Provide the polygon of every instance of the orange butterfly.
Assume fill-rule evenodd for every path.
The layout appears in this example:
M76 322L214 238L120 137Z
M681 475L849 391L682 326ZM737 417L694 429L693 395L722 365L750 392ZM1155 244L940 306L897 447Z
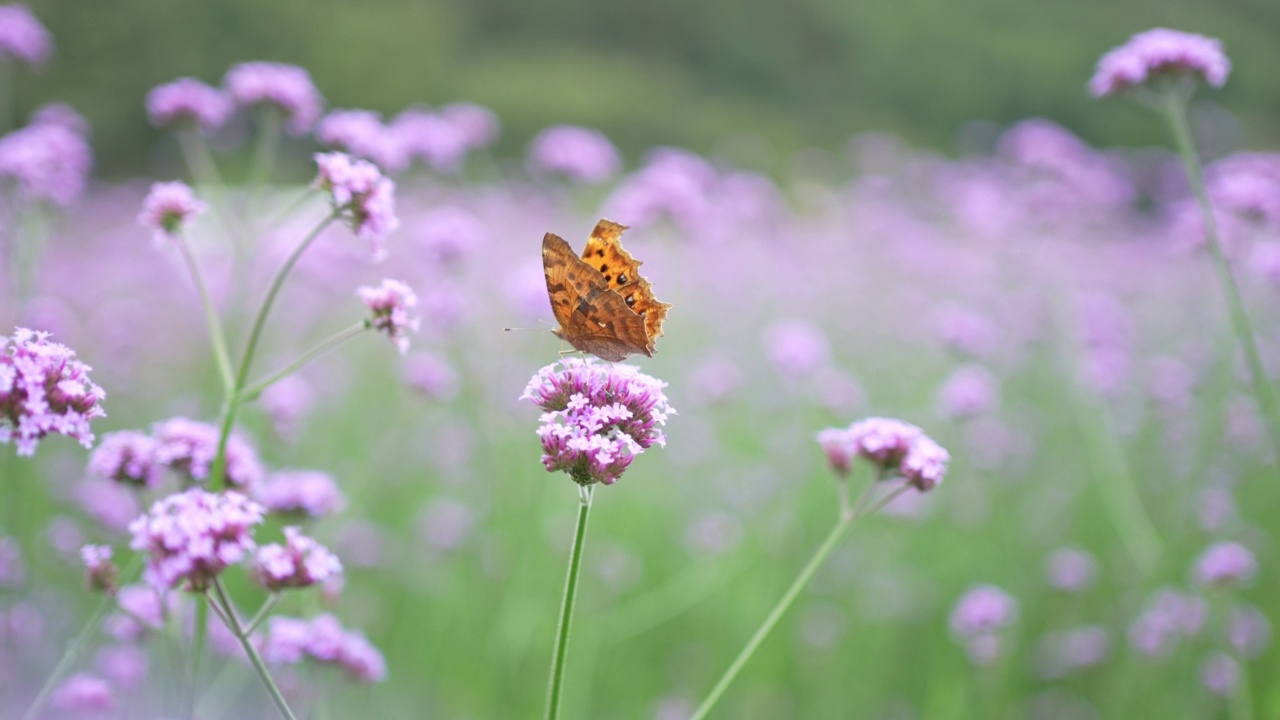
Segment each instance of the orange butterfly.
M545 279L553 312L560 327L552 332L577 349L609 361L621 361L634 352L652 357L656 338L663 334L662 327L670 304L658 301L653 295L650 282L637 272L641 264L620 243L621 234L627 227L603 218L595 227L579 259L567 242L551 232L544 236L542 250Z

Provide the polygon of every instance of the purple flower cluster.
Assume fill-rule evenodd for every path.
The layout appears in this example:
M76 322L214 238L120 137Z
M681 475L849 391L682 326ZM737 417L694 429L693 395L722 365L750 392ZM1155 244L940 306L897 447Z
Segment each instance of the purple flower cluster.
M315 134L318 142L324 146L372 161L389 173L399 172L407 167L410 157L398 135L385 125L377 112L365 110L334 110L324 117L317 126Z
M158 487L164 478L164 466L156 461L159 442L148 434L137 431L121 431L106 434L91 454L88 463L89 474L123 484L151 488Z
M25 4L13 4L0 6L0 62L18 61L34 66L43 64L53 52L53 38Z
M841 476L847 475L854 457L862 457L875 465L884 477L901 477L921 492L929 491L941 483L945 477L950 458L949 453L930 438L917 426L895 419L873 417L856 422L845 428L826 428L816 437L826 453L830 467Z
M96 590L112 592L116 589L116 583L118 576L118 569L111 560L114 551L109 546L87 544L80 549L80 557L86 568L86 585L92 590Z
M338 511L344 506L346 501L333 477L327 473L307 470L291 470L273 473L268 480L256 488L254 498L271 512L309 517L321 517Z
M1109 51L1099 60L1095 73L1089 82L1089 90L1096 97L1110 96L1146 83L1150 79L1162 76L1197 75L1213 87L1222 87L1232 67L1219 40L1196 34L1163 28L1155 28L1134 35L1124 44Z
M50 698L50 705L61 711L74 713L95 714L110 713L116 709L116 700L110 684L98 676L88 673L77 673L68 677L55 689Z
M89 379L90 367L75 359L75 353L64 345L48 341L49 334L17 327L11 337L0 336L0 444L14 443L20 456L34 455L39 440L52 433L67 435L77 440L86 448L91 447L94 439L89 421L106 415L100 404L106 393Z
M84 137L61 122L36 122L0 138L0 178L8 177L16 182L23 197L30 201L47 201L63 206L71 204L83 192L92 163L91 151Z
M617 174L621 167L621 158L615 146L606 136L598 131L576 126L562 125L545 129L534 138L529 151L528 166L532 173L562 176L573 182L592 184L605 182Z
M541 460L549 472L564 471L582 487L597 482L611 485L618 480L636 456L655 444L665 445L665 436L660 428L674 412L662 390L667 384L626 365L604 365L589 359L568 358L542 368L530 381L519 399L529 400L544 410L538 434L544 453Z
M237 492L209 493L200 488L193 488L156 501L149 512L136 519L129 527L132 537L130 548L149 554L144 575L145 581L159 592L181 585L192 592L203 592L224 569L240 562L255 549L251 528L263 521L266 509Z
M407 351L409 344L407 333L418 329L419 320L410 313L419 303L416 294L404 283L396 280L384 279L379 287L364 286L358 289L358 295L372 313L371 318L366 321L368 326L387 335L402 353Z
M298 66L268 62L249 62L233 66L225 75L224 84L228 92L237 105L244 107L267 103L284 113L286 131L293 135L302 135L310 130L322 112L323 99L306 70Z
M1196 561L1195 570L1195 578L1201 585L1217 587L1233 587L1249 583L1257 573L1257 563L1252 552L1242 545L1234 542L1220 542L1211 546L1202 553Z
M257 583L269 591L278 591L288 588L302 588L326 581L342 573L342 565L336 556L315 540L302 534L301 528L294 526L284 527L285 544L274 543L259 548L253 560L252 573Z
M155 455L155 462L178 471L195 481L207 481L218 450L219 432L213 425L180 417L176 417L154 425L152 435L158 443ZM223 481L232 487L251 488L263 479L265 471L253 447L234 433L228 438L225 453L225 467Z
M1159 591L1152 597L1128 628L1129 643L1140 654L1151 659L1161 659L1169 656L1181 638L1195 636L1203 629L1208 611L1207 603L1203 598L1166 588Z
M310 620L281 616L271 617L265 636L255 639L266 662L276 664L294 664L310 658L319 662L337 665L355 680L363 682L380 682L386 679L385 659L361 632L345 630L333 615L321 614Z
M383 240L400 225L395 213L395 183L383 175L375 164L354 158L344 153L333 152L315 154L319 173L315 182L316 186L329 193L334 210L346 218L356 235L370 244L375 260L380 260L385 254Z
M213 133L222 127L230 117L235 107L225 92L194 78L184 77L151 89L146 100L147 113L153 126L162 127L177 123L191 123L198 126L204 133Z
M999 637L999 632L1016 621L1018 614L1018 604L1015 599L997 587L990 585L978 585L967 591L957 602L950 616L949 625L953 636L965 644L971 658L976 664L983 665L989 664L999 658L1002 650Z
M208 207L195 197L191 187L181 182L154 183L144 201L142 210L138 217L139 224L152 229L157 242L180 237L194 217L204 213Z

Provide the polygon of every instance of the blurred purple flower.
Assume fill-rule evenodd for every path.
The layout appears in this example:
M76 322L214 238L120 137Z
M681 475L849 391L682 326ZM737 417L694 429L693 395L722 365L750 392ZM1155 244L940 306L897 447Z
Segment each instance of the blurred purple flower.
M1254 659L1261 656L1269 646L1271 637L1271 624L1265 614L1255 606L1241 603L1232 607L1227 619L1226 632L1227 640L1232 649L1244 658Z
M1107 659L1110 649L1110 636L1106 629L1099 626L1083 626L1047 635L1042 639L1037 656L1037 664L1042 677L1052 679L1063 677L1079 670L1099 665Z
M430 257L431 262L442 265L455 265L474 255L488 243L489 233L484 223L474 214L462 208L454 206L445 206L432 209L421 216L413 226L413 235L416 246Z
M1231 68L1231 63L1223 51L1220 40L1200 35L1163 28L1155 28L1134 35L1124 44L1109 51L1099 60L1095 73L1089 82L1089 90L1096 97L1111 96L1159 77L1177 77L1195 75L1216 88L1224 85Z
M476 522L471 510L464 503L445 498L438 498L433 500L420 512L416 523L419 537L428 547L441 551L450 551L458 549L466 540Z
M156 460L198 482L206 482L216 456L219 442L219 429L210 424L178 417L155 424L152 435L159 443L156 453ZM233 431L227 442L225 452L225 465L223 481L231 487L251 488L263 479L265 471L253 447Z
M216 495L199 488L192 489L157 501L148 512L130 524L131 548L149 554L143 579L154 588L162 591L181 585L191 592L202 592L226 567L240 562L255 548L251 529L263 521L265 508L233 490Z
M1257 565L1253 553L1242 545L1234 542L1219 542L1206 549L1198 558L1195 564L1195 578L1201 585L1220 587L1232 587L1249 583L1257 573Z
M1236 660L1226 653L1222 652L1214 652L1201 664L1200 677L1202 685L1210 692L1219 696L1230 696L1240 682L1241 669Z
M635 457L654 444L665 445L665 436L660 428L674 412L662 390L667 384L641 372L634 366L596 363L593 359L566 358L541 369L529 382L519 399L529 400L544 410L538 432L544 452L542 461L548 472L563 471L582 487L598 482L611 485L618 480Z
M527 164L530 172L536 175L558 175L576 183L595 184L606 182L617 174L621 166L621 158L615 146L606 136L598 131L578 126L560 125L545 129L534 138L530 147Z
M274 473L263 483L255 489L254 498L271 512L309 517L321 517L335 513L345 507L346 499L332 476L324 472L312 470L283 470Z
M687 386L694 399L703 404L708 404L725 401L741 388L743 381L743 374L738 365L728 358L720 356L712 356L698 363L688 374Z
M786 376L810 374L825 366L830 361L830 348L826 335L818 326L803 320L782 320L774 323L767 328L764 337L766 355L780 373Z
M966 365L958 368L950 375L939 390L938 405L940 414L946 418L969 418L989 412L996 402L999 393L998 382L992 374L980 365Z
M20 545L17 540L11 537L0 536L0 587L14 587L22 584L26 575L25 566Z
M466 146L470 149L481 149L489 146L496 142L501 132L501 124L497 115L490 109L473 103L455 102L440 108L439 115L458 130Z
M119 688L129 690L139 688L145 680L149 671L149 657L145 648L132 644L119 644L104 647L97 652L95 659L95 670Z
M386 126L377 112L365 110L333 110L321 120L316 129L316 139L323 146L372 161L389 173L399 172L407 168L410 158L399 135Z
M87 470L92 475L126 485L155 488L163 481L164 468L157 458L158 442L148 434L137 431L120 431L106 434L89 456Z
M841 478L846 477L851 470L853 459L858 455L858 447L854 437L849 428L838 428L833 427L823 429L818 433L816 438L826 455L829 467Z
M867 460L877 467L882 478L901 477L921 492L932 490L944 480L950 458L949 453L930 438L919 427L895 419L872 417L853 423L846 431L849 438L840 440L837 433L829 433L820 439L828 453L835 452L841 455L851 446L854 454Z
M1130 625L1128 635L1130 644L1136 651L1150 659L1163 659L1168 657L1176 646L1180 638L1194 636L1202 629L1207 612L1207 606L1203 598L1184 594L1168 589L1163 589L1156 593Z
M407 385L428 397L440 401L448 401L456 397L460 389L457 373L445 359L431 354L416 354L405 359L403 370L403 376Z
M269 62L249 62L234 65L223 79L228 93L238 106L247 107L263 103L271 105L283 113L286 132L296 136L305 134L310 130L320 115L323 107L323 99L314 85L308 72L299 66Z
M382 682L386 677L385 660L379 651L359 631L346 631L333 615L321 614L310 620L278 616L270 618L265 636L258 640L264 660L274 664L292 664L310 658L319 662L337 665L355 680L363 682Z
M342 566L337 557L317 541L302 534L301 528L287 525L284 529L285 544L274 543L260 547L255 554L252 566L252 575L258 584L269 591L276 592L288 588L302 588L326 581L330 576L342 573Z
M184 77L155 87L147 94L146 105L151 124L156 127L164 127L172 124L189 123L200 128L206 135L215 132L227 122L234 109L231 99L221 90L192 77Z
M67 103L55 102L39 106L30 116L29 125L56 125L64 128L83 138L87 138L89 133L88 121Z
M106 415L100 404L106 393L89 379L90 367L75 359L75 352L63 345L49 341L49 333L16 328L12 336L0 336L0 444L15 443L18 456L34 456L38 441L50 434L62 434L76 439L86 448L92 447L94 435L90 428L90 421Z
M959 638L969 638L994 632L1011 624L1018 618L1018 602L1002 590L992 585L978 585L967 590L956 603L950 616L949 625L953 635Z
M277 435L286 440L296 440L301 428L303 418L310 413L315 401L315 394L310 384L295 373L281 379L264 390L259 398L259 404L270 420Z
M948 304L939 308L937 315L937 326L938 336L949 349L961 355L979 358L988 357L996 347L996 330L991 321L984 316L956 304Z
M439 172L452 173L461 169L469 147L469 140L464 128L444 117L423 108L404 109L392 122L390 128L409 159L421 159L433 169Z
M1211 485L1202 489L1198 495L1197 514L1201 528L1210 533L1216 532L1222 529L1235 519L1237 512L1234 496L1229 488L1217 485Z
M107 529L118 532L127 530L128 524L141 512L137 493L128 487L119 483L90 476L73 490L73 498L85 513Z
M112 561L112 547L101 545L86 544L80 550L80 555L86 570L86 586L93 591L115 592L119 571Z
M87 673L77 673L68 677L55 689L50 697L50 705L61 711L86 714L109 713L115 710L116 700L110 685L100 677Z
M358 288L358 295L372 313L372 317L366 320L367 326L385 334L390 338L402 354L407 351L409 344L408 333L417 330L419 326L418 318L410 313L419 304L416 294L405 284L396 280L384 279L379 287L366 286Z
M642 168L626 177L605 201L602 214L619 219L631 225L642 225L654 223L666 217L688 232L697 232L701 235L712 235L705 221L714 215L715 224L721 224L726 210L717 210L713 202L721 181L716 170L706 159L691 152L675 148L658 148L651 152Z
M12 178L17 184L23 197L30 201L48 201L61 206L71 205L83 192L92 163L91 150L83 136L59 124L37 123L14 131L0 138L0 177Z
M104 628L108 635L118 640L126 642L135 642L143 638L148 631L159 630L165 626L167 615L165 600L155 588L149 586L136 584L121 587L116 594L116 603L120 612L108 616L104 621Z
M19 61L31 66L41 65L49 58L53 51L53 43L52 36L26 5L16 3L8 5L0 5L0 62Z
M1096 579L1097 571L1097 562L1091 554L1081 549L1068 547L1057 550L1048 557L1045 564L1045 575L1050 586L1059 591L1070 593L1080 593L1092 587Z
M153 230L153 236L157 242L179 238L195 217L206 212L208 206L196 198L191 187L181 182L154 183L143 203L143 208L137 219L140 224Z
M318 153L314 156L319 170L315 185L330 194L333 210L344 218L357 236L369 243L375 262L385 256L384 239L400 225L395 213L395 183L384 176L375 164L336 153Z
M741 520L733 514L717 511L711 511L693 519L688 525L684 537L686 547L692 552L711 555L718 555L731 551L741 543L745 533Z

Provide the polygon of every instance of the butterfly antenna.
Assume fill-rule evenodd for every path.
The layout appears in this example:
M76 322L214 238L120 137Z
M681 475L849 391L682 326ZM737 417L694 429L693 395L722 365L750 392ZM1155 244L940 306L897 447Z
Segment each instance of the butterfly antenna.
M520 331L535 330L539 330L544 329L539 327L504 327L503 330L506 331ZM535 321L541 324L545 322L543 319L539 318Z

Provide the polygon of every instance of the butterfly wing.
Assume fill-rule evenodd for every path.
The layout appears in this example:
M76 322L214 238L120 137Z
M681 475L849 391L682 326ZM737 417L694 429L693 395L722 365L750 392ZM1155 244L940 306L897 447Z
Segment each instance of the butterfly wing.
M544 237L542 249L545 279L553 313L560 326L554 333L577 349L610 361L620 361L633 352L651 355L651 348L646 334L645 319L630 308L622 296L610 288L601 273L578 257L565 240L548 232Z
M628 227L603 218L595 226L582 254L583 261L598 271L608 287L616 291L624 300L627 306L644 319L646 340L644 346L644 355L653 356L656 338L663 335L663 323L671 304L658 301L653 295L651 283L639 274L639 268L643 263L635 259L621 244L621 235Z

